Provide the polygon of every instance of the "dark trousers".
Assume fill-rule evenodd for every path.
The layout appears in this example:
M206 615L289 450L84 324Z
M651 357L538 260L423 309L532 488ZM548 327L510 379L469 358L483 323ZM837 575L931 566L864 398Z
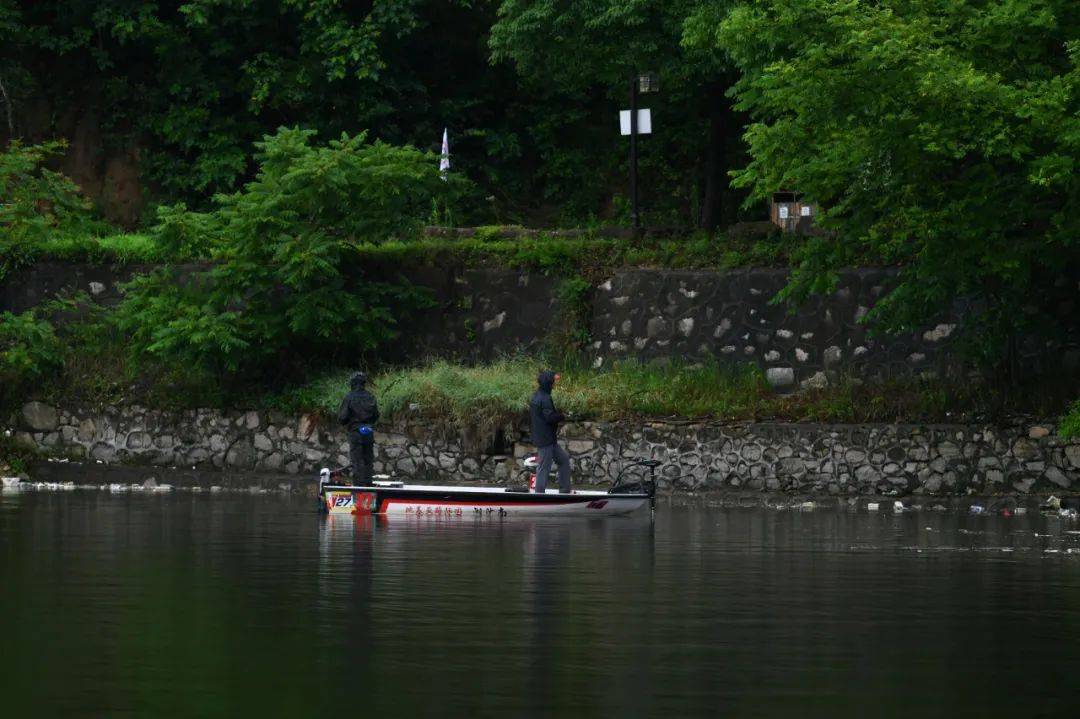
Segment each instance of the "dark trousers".
M371 485L373 481L374 443L357 441L349 439L350 450L351 474L357 485Z
M545 493L548 478L553 460L558 466L558 480L561 493L569 493L571 489L571 476L570 458L566 451L556 443L546 447L538 448L539 462L536 474L535 493Z

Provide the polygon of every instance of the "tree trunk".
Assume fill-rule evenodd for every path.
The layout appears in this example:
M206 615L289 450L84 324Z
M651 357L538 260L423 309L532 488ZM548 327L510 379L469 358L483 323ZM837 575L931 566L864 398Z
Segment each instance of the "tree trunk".
M730 105L724 94L725 84L718 82L710 83L707 91L708 105L709 132L704 169L705 183L699 224L701 228L711 232L717 229L723 223L725 193L728 187L727 168L727 140L726 133L733 129L727 121L730 116Z
M4 85L2 77L0 77L0 98L4 103L6 114L6 118L8 130L8 140L15 138L15 130L13 116L13 108L11 100Z

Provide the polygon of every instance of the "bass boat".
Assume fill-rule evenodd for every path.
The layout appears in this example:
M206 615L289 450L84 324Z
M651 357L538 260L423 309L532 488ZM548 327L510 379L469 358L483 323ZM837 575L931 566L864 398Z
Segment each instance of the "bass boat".
M371 486L349 483L345 468L334 470L323 468L319 476L318 495L320 509L330 514L375 515L406 517L445 518L535 516L599 517L629 514L646 505L654 506L656 489L655 470L661 464L658 460L640 459L624 468L608 491L576 490L566 494L550 488L543 494L532 492L529 485L501 487L491 486L409 484L380 475ZM648 470L648 475L627 482L623 481L624 472L635 467ZM535 454L525 459L526 469L535 469L536 459Z

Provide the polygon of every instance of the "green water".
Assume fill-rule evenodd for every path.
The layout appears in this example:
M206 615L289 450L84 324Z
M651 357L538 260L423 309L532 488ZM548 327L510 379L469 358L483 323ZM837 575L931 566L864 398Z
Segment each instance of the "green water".
M376 523L318 516L307 502L266 496L126 495L80 492L0 495L0 682L3 716L146 717L328 716L373 717L456 716L1074 716L1080 663L1080 553L1079 526L1037 515L1010 518L925 513L902 515L660 506L655 518L562 521L422 520Z

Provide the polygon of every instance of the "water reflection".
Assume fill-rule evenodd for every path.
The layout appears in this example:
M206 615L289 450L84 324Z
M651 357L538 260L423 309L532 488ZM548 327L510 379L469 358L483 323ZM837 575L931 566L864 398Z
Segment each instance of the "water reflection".
M0 496L0 675L10 715L157 716L319 715L344 710L390 716L501 714L514 716L789 715L794 712L888 714L1051 714L1070 710L1063 683L1080 665L1080 525L1036 514L1008 518L950 513L808 512L661 506L656 515L597 521L377 519L317 515L308 503L269 497L115 496L93 493Z

